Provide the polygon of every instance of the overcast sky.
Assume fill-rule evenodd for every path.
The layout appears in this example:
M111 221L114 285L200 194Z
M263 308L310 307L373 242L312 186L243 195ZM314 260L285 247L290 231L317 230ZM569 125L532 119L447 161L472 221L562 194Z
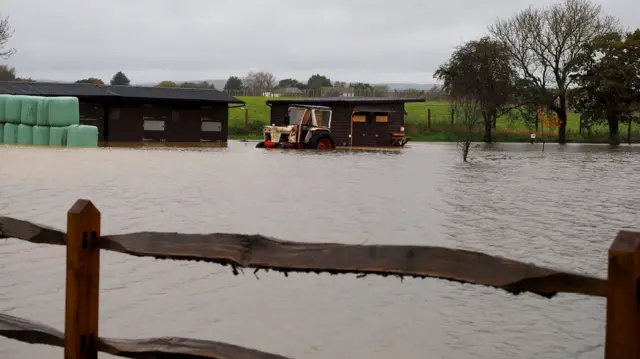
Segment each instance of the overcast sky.
M16 68L19 76L40 79L72 81L88 77L101 77L106 81L118 70L123 70L134 83L155 82L163 80L225 79L232 75L242 76L250 70L272 71L278 79L292 77L305 81L313 73L319 73L340 81L433 83L432 74L439 64L446 60L456 44L484 35L488 25L498 17L505 17L533 3L525 0L451 0L445 1L407 0L130 0L1 0L0 15L9 15L15 33L9 44L19 51L7 62ZM640 7L637 0L598 0L610 14L619 16L626 25L640 27ZM532 0L537 4L550 4L553 0Z

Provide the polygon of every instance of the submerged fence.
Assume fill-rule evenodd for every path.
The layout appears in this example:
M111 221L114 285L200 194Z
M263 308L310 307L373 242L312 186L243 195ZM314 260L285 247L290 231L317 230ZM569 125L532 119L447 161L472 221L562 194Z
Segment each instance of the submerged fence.
M98 351L131 358L281 359L286 357L225 343L182 338L120 339L103 338L98 336L100 249L161 259L206 261L231 267L235 275L240 267L284 272L345 273L364 275L427 277L493 287L515 294L530 292L548 298L562 292L607 298L606 316L605 359L640 358L640 233L620 231L609 250L608 279L604 279L552 269L472 251L426 246L394 245L351 245L332 243L302 243L278 240L263 236L225 233L191 234L148 232L101 236L101 214L89 200L78 200L68 212L66 233L47 227L8 217L0 217L0 238L15 238L38 244L64 245L67 249L65 320L64 333L41 323L0 313L0 335L23 342L64 347L65 359L96 359Z

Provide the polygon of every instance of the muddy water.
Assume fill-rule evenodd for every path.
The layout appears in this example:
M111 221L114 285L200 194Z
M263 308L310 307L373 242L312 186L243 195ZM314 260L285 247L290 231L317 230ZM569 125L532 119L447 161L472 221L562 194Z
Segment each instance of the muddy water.
M474 164L461 164L454 145L415 144L401 153L300 153L257 150L250 144L231 142L229 148L203 151L100 149L65 151L0 147L0 213L60 228L65 227L66 211L77 198L90 198L103 213L103 234L147 230L193 232L228 231L265 234L291 240L438 245L474 249L536 263L605 276L606 249L619 229L640 229L640 148L612 150L601 146L551 146L509 145L473 149ZM529 295L513 296L491 289L431 280L341 276L264 274L233 276L228 269L216 265L140 259L113 253L102 253L100 331L103 336L124 337L181 336L224 341L298 358L318 359L457 358L603 358L604 300L575 295L562 295L550 300ZM64 328L64 248L32 245L15 240L0 241L0 311ZM63 350L0 339L0 358L60 358Z

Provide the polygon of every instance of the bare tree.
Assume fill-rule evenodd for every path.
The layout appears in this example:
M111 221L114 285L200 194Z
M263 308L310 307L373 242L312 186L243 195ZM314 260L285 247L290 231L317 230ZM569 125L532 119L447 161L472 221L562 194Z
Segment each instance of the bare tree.
M271 89L276 85L276 79L273 73L269 72L260 71L256 72L252 71L247 74L247 75L243 81L244 82L244 86L254 92L262 93Z
M472 140L472 134L484 121L482 113L483 108L482 103L473 96L461 95L454 99L453 103L456 108L457 120L463 131L460 135L460 139L457 145L461 152L464 163L468 161L468 156Z
M604 14L600 5L593 4L590 0L562 0L562 2L543 8L528 7L507 20L500 20L489 28L490 33L499 41L504 44L520 77L530 83L529 87L536 90L536 98L545 106L555 112L561 121L558 141L562 144L566 143L567 101L567 93L572 83L571 75L577 71L577 58L583 45L604 34L618 30L620 26L617 19Z
M5 46L11 38L14 32L9 23L9 18L8 16L3 19L0 19L0 58L7 59L12 56L16 52L15 48L5 48Z

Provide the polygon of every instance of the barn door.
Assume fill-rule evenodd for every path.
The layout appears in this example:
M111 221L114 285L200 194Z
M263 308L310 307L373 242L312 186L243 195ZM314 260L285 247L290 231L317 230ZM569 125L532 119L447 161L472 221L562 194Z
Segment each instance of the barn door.
M352 116L352 146L364 146L362 147L371 146L375 146L376 141L375 124L371 115L366 113L357 113Z

